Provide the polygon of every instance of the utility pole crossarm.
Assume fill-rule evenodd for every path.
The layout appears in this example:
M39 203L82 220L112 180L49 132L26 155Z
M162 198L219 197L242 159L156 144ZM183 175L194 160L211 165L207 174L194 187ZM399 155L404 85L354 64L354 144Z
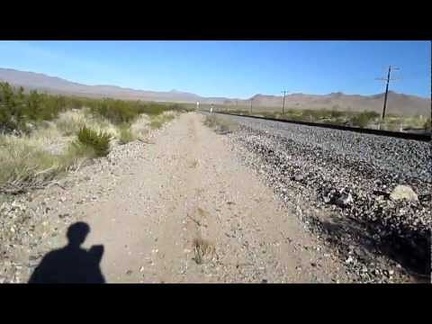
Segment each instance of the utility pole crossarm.
M375 78L375 80L386 81L387 81L387 78ZM400 78L393 78L389 79L389 81L393 81L400 80Z

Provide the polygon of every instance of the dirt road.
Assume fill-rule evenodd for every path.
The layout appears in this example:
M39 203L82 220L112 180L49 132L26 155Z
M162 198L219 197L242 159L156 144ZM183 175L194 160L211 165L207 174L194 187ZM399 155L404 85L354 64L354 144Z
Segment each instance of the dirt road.
M142 283L153 282L316 282L349 281L339 261L309 233L304 228L302 224L283 207L270 189L260 182L256 176L245 167L231 151L227 140L203 125L204 116L194 113L180 115L157 135L151 143L143 144L131 154L122 156L117 163L117 171L91 174L91 180L69 188L66 193L59 188L37 194L36 201L43 195L57 201L61 194L61 207L55 212L76 215L74 221L81 220L89 224L91 232L83 246L87 248L95 244L103 244L105 252L101 262L101 269L107 283L118 282ZM45 253L66 244L65 227L59 227L57 236L45 239L40 248ZM82 204L82 192L93 193L102 188L102 193L90 201Z

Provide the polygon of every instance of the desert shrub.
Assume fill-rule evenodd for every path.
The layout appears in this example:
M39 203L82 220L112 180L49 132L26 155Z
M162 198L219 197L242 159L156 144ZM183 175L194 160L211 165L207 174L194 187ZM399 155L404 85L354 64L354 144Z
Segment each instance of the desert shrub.
M166 111L173 110L179 110L180 105L173 104L169 105L156 103L146 103L139 101L127 101L108 99L103 99L90 106L93 113L107 119L114 124L118 125L126 123L131 123L141 114L145 114L153 116L159 115Z
M210 128L214 129L217 133L221 133L223 134L232 132L236 130L238 126L238 124L222 117L222 118L215 115L210 115L205 117L204 124Z
M333 119L337 119L342 117L346 114L344 112L336 110L331 110L329 113L329 117Z
M55 120L55 124L61 133L66 136L69 136L77 133L82 127L86 125L86 120L84 114L79 113L83 111L78 112L71 110L59 115L58 119Z
M169 110L183 112L188 112L195 111L195 107L189 107L183 104L173 103L175 104L168 104L165 109L165 111Z
M67 160L62 156L51 154L43 149L45 148L36 141L33 141L27 137L19 137L8 135L0 135L0 193L6 193L13 194L25 192L30 189L39 188L43 186L68 167Z
M161 120L157 119L152 119L149 125L150 125L151 128L154 129L160 128L163 124L163 122Z
M144 113L148 115L159 115L166 111L173 110L173 108L178 106L172 105L167 105L156 103L139 103L138 108L139 113Z
M424 124L423 127L425 130L431 130L431 118L429 117Z
M315 110L307 109L303 111L302 110L301 119L305 121L309 121L313 122L318 121L327 117L328 113L326 110Z
M33 91L26 93L22 87L16 88L5 82L0 82L0 133L11 133L20 134L29 133L43 121L56 119L61 113L73 109L80 109L84 107L89 108L91 115L106 120L115 125L130 124L141 114L146 114L152 116L157 116L167 111L173 110L178 111L189 111L185 107L179 104L166 104L149 102L107 99L109 98L101 99L85 98L74 96L62 96L50 95ZM66 134L69 130L65 130Z
M166 113L158 115L150 115L150 121L149 126L154 129L162 127L162 125L163 125L168 122L175 118L176 117L172 114Z
M352 124L353 125L362 128L366 127L371 121L379 117L379 114L375 112L371 111L363 111L365 112L358 113L351 117L350 120Z
M97 157L107 156L109 152L111 135L105 132L101 131L97 132L89 128L84 126L79 130L78 135L78 141L75 141L74 144L77 147L83 145L94 150L94 155Z
M5 82L0 82L0 132L5 133L30 133L29 124L35 124L44 120L51 120L57 117L60 112L66 109L65 97L61 96L55 96L38 93L37 91L31 91L27 95L22 87L16 88Z
M129 124L123 124L119 126L119 143L121 144L125 144L129 142L134 141L136 138L133 133Z
M8 133L25 131L26 126L25 125L24 112L25 114L25 100L24 89L15 90L7 83L2 82L0 85L0 133Z
M134 109L133 105L127 102L119 100L108 99L99 100L95 105L92 105L91 109L93 113L102 117L108 120L114 124L128 123L134 120L138 116L139 112L138 110Z

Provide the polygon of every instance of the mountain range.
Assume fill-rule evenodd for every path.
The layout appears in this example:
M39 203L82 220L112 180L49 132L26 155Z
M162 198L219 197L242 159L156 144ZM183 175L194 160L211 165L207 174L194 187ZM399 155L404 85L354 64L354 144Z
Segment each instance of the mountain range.
M0 68L0 81L7 82L15 86L21 86L28 90L37 90L49 93L81 96L97 98L108 97L129 100L138 100L163 102L194 103L199 102L205 104L225 105L232 108L250 106L251 99L253 109L270 110L282 108L283 96L259 94L247 99L242 99L219 97L203 97L193 93L174 90L164 92L158 91L139 90L119 87L114 85L87 85L73 82L57 77L49 76L44 74L10 69ZM369 110L381 112L384 98L384 93L369 96L345 94L341 92L336 92L325 95L316 95L297 93L286 95L285 104L286 109L294 108L299 109L333 109L358 111ZM407 115L418 115L431 116L431 99L388 91L387 113L391 113Z

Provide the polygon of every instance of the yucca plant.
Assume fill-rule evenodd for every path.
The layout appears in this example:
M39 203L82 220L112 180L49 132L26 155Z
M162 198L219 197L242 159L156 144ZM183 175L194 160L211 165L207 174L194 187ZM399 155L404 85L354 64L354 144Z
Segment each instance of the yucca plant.
M78 136L78 141L77 145L82 145L93 148L96 157L100 157L108 155L110 146L111 135L103 131L97 132L85 126L79 129Z

